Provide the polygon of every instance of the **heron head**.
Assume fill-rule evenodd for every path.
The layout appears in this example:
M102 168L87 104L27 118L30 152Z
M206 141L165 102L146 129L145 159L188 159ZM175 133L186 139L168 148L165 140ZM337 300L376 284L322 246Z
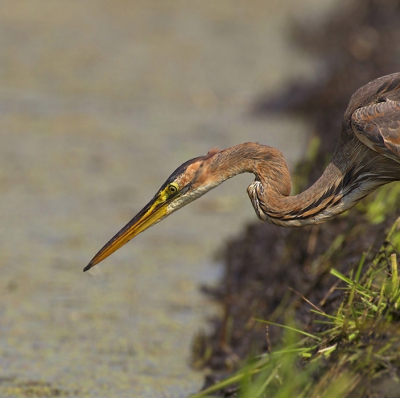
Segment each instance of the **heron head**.
M150 201L136 216L117 233L114 237L109 240L84 269L85 272L106 258L139 234L160 221L175 211L201 196L221 182L217 178L211 171L212 163L212 158L220 151L216 150L212 150L205 156L198 157L185 162L172 173Z

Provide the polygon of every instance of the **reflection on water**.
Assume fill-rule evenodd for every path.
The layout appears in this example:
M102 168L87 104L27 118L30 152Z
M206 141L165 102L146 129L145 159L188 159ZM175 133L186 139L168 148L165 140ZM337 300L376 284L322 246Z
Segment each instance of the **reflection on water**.
M284 27L289 14L295 14L293 1L232 4L225 2L180 2L102 1L70 2L39 0L23 4L4 0L0 5L0 41L2 50L0 102L1 132L7 138L0 147L0 196L3 227L0 232L0 396L57 395L100 397L185 397L200 387L203 377L188 367L192 335L206 324L207 316L218 311L198 290L200 283L213 283L219 270L212 262L214 254L228 236L239 232L245 220L256 220L245 190L252 177L240 176L141 235L88 274L82 274L82 269L95 252L150 199L168 175L183 161L205 153L212 147L227 147L245 141L257 141L281 148L290 161L302 154L304 128L299 121L275 119L253 120L244 113L251 97L291 75L311 69L309 63L284 43ZM316 7L317 1L307 0L301 7Z

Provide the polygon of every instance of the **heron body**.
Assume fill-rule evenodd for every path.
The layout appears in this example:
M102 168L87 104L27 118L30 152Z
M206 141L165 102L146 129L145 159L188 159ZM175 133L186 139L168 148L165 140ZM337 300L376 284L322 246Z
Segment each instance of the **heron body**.
M274 148L256 143L245 143L223 150L212 150L206 155L189 160L174 171L149 203L99 251L84 269L86 271L107 257L137 235L175 211L196 199L235 175L246 172L254 174L256 180L246 189L258 217L263 221L286 227L294 227L325 222L353 206L360 200L384 184L400 180L400 72L373 80L355 92L351 98L343 119L341 132L337 146L331 161L318 181L305 191L295 196L290 196L291 188L291 177L286 163L281 152Z

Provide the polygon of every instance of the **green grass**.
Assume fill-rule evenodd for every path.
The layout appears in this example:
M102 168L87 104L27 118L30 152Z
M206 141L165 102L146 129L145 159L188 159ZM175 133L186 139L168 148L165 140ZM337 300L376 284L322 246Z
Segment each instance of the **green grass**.
M388 233L381 248L373 254L372 261L366 262L366 254L360 254L359 262L348 275L344 275L333 268L330 273L338 279L337 289L343 290L343 299L333 313L328 314L310 302L314 316L314 332L303 331L292 319L287 319L285 325L278 325L284 329L283 345L274 348L272 352L250 360L237 372L225 380L192 397L212 397L228 385L237 390L236 396L243 398L264 398L268 397L283 398L302 397L306 398L381 397L398 397L400 389L400 281L398 261L400 250L400 217ZM393 214L400 197L400 186L390 186L384 188L362 209L370 223L379 223L389 214ZM267 320L256 320L267 325L277 325Z

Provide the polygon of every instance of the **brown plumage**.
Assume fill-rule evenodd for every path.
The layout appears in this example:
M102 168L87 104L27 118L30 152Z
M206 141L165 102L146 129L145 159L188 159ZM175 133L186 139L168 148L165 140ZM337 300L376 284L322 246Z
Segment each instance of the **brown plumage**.
M343 120L341 132L333 158L318 181L305 191L295 196L290 196L291 188L291 177L285 161L280 151L274 148L254 143L245 143L220 151L216 150L210 151L207 155L190 160L181 165L167 180L148 204L119 232L102 248L85 268L86 271L107 257L138 234L180 208L201 196L224 181L240 173L248 172L255 174L255 179L247 190L257 215L261 220L288 227L322 223L350 208L363 198L382 185L400 180L400 73L395 73L372 81L355 92L351 98Z

